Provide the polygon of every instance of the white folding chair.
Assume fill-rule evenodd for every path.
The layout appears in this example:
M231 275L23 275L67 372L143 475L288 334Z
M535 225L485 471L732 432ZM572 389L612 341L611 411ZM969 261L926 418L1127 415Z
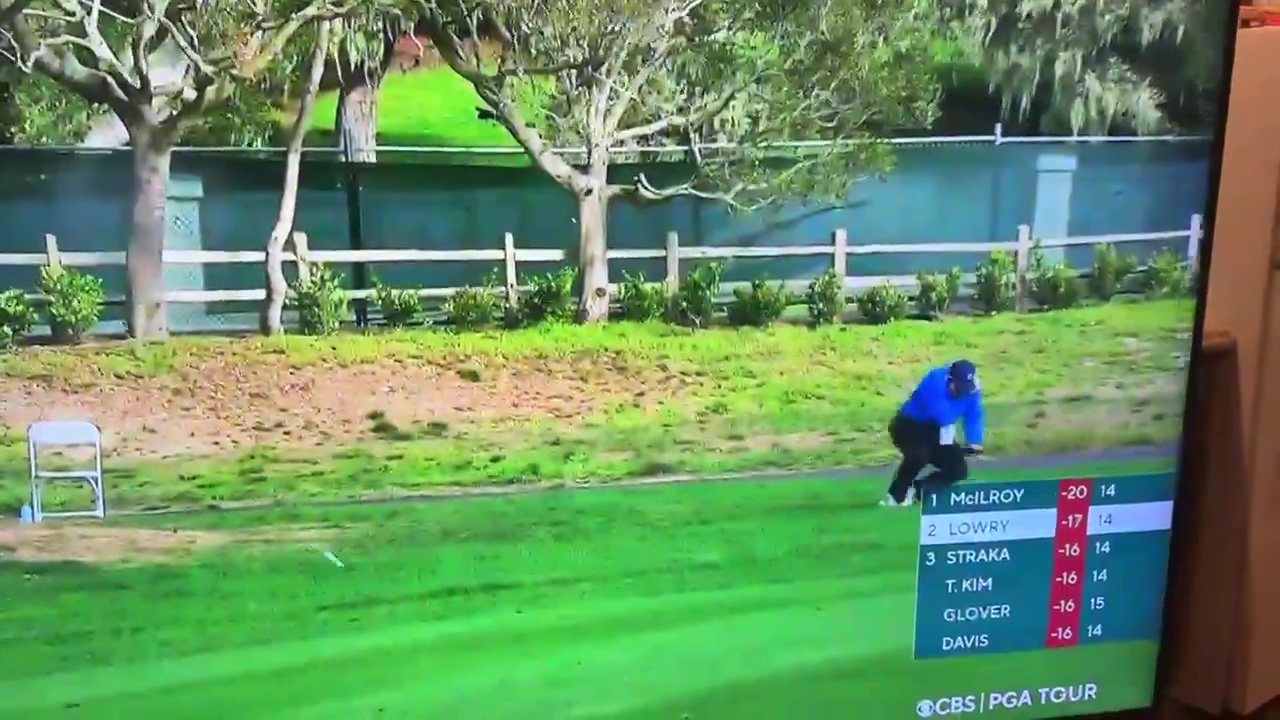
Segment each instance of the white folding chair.
M29 426L27 432L30 470L32 522L39 522L46 517L88 517L105 518L105 507L102 476L102 447L100 430L95 424L85 421L55 421L37 421ZM42 506L42 493L47 483L60 480L77 481L89 485L94 497L94 510L45 512ZM52 471L39 469L38 458L40 448L93 447L93 469Z

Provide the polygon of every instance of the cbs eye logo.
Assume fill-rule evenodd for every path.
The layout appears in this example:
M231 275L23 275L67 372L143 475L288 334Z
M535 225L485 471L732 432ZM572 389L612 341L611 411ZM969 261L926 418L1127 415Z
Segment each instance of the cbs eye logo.
M976 696L952 696L936 700L924 699L917 701L915 708L918 718L930 718L936 716L963 715L962 714L980 712Z

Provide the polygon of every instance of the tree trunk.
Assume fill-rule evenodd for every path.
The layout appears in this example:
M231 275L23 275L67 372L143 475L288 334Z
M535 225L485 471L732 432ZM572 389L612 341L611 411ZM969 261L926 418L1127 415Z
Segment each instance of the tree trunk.
M328 39L333 21L325 21L320 24L307 79L307 84L300 99L298 114L291 127L286 156L285 174L277 220L269 237L266 252L266 273L267 285L266 300L260 314L260 330L269 336L283 332L282 314L288 289L283 270L283 251L295 223L301 158L304 141L309 126L327 55Z
M283 270L283 254L292 226L291 222L286 224L278 220L269 237L266 252L266 298L259 316L259 328L264 335L276 335L283 332L283 312L288 290L288 285ZM282 198L282 205L293 200ZM286 197L290 194L287 188L285 192ZM296 198L296 189L292 192Z
M133 165L133 210L131 220L131 234L127 254L127 279L128 330L131 337L139 339L164 339L168 334L163 267L163 254L166 229L166 207L173 142L167 133L154 125L142 123L130 129Z
M609 278L607 258L607 241L606 226L608 197L605 191L598 186L578 196L579 209L578 218L580 241L578 254L580 295L578 314L579 321L583 323L598 323L607 321L609 314Z
M377 139L378 95L382 68L352 68L345 71L339 91L338 107L335 119L335 129L340 149L346 162L375 164L377 157Z

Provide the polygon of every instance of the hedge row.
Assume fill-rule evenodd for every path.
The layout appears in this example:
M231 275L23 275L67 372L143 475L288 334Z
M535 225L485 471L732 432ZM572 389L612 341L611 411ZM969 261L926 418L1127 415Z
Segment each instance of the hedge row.
M760 279L734 291L727 305L720 302L723 264L703 264L690 269L672 293L664 282L652 283L641 276L626 275L615 297L618 320L644 322L663 321L698 329L723 320L733 326L766 327L780 320L789 307L803 304L814 326L843 322L852 304L861 322L882 324L912 316L936 318L952 311L963 290L963 272L957 267L945 273L919 273L914 296L887 282L850 297L836 272L829 270L811 281L803 294L791 293L782 284ZM1038 248L1033 251L1026 283L1027 298L1042 310L1066 309L1090 300L1107 301L1118 293L1134 291L1155 297L1185 295L1195 282L1183 260L1170 250L1159 251L1144 268L1109 244L1096 248L1092 269L1083 276L1063 263L1047 263ZM576 310L575 269L568 268L531 278L515 302L509 303L494 274L483 284L458 290L442 306L445 322L462 331L573 321ZM104 298L101 280L68 267L43 268L38 291L48 299L42 309L57 341L76 342L99 322ZM297 311L299 331L310 336L335 333L350 316L349 301L341 277L322 265L315 265L306 279L297 281L290 289L289 305ZM977 267L969 304L973 313L990 314L1014 311L1019 305L1016 263L1012 255L997 250ZM372 299L386 325L398 328L430 322L418 291L377 285ZM0 292L0 345L11 345L28 334L41 316L21 289Z

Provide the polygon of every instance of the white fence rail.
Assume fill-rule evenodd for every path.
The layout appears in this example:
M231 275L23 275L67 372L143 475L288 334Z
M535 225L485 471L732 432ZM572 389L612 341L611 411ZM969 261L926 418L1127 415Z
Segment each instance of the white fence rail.
M846 229L836 229L827 244L795 246L681 246L677 233L668 233L665 247L653 249L610 249L608 259L665 259L665 280L673 293L679 284L683 261L794 257L828 257L847 291L859 291L887 282L906 289L916 286L915 275L860 275L848 273L849 256L1008 252L1015 256L1020 288L1025 288L1033 244L1046 249L1166 241L1185 241L1188 266L1196 266L1202 234L1202 216L1192 215L1187 230L1054 238L1033 238L1030 226L1020 225L1013 240L990 242L850 245ZM294 252L286 252L282 258L287 262L338 264L347 263L417 263L469 261L503 263L507 292L519 291L517 267L522 263L563 263L569 258L565 250L518 248L513 234L505 234L502 248L459 250L388 249L384 250L308 250L305 233L294 233ZM52 262L75 267L124 266L127 258L124 252L60 252L55 235L45 235L46 252L0 254L0 266L43 266ZM260 266L266 263L266 251L209 251L165 250L164 264L177 265L243 264ZM197 303L265 300L266 288L229 290L169 290L165 296L169 303ZM459 287L419 288L418 295L428 298L445 298L458 291ZM787 289L804 289L808 280L782 280ZM370 289L348 291L350 298L367 298L374 292ZM732 290L735 284L727 283L725 289Z
M996 123L991 134L909 137L875 140L847 141L856 143L878 142L897 147L980 144L1005 145L1077 145L1208 142L1212 137L1196 135L1122 135L1012 136L1005 134L1002 123ZM523 156L527 151L515 145L482 147L430 146L417 145L409 146L379 145L379 152L407 155L500 156ZM246 148L242 146L181 146L174 148L177 153L199 155L284 155L288 150L284 147ZM694 149L687 145L663 145L610 147L610 153L647 157L689 152ZM805 140L769 143L765 147L786 151L823 150L842 144L834 141ZM128 146L108 148L88 148L72 145L42 145L38 151L92 155L128 152ZM742 144L714 142L697 144L698 151L731 151L741 149ZM304 147L303 154L314 156L338 156L342 151L335 147ZM551 150L557 154L573 157L587 156L588 150L584 147L558 147ZM0 154L8 151L31 152L31 148L0 145Z

